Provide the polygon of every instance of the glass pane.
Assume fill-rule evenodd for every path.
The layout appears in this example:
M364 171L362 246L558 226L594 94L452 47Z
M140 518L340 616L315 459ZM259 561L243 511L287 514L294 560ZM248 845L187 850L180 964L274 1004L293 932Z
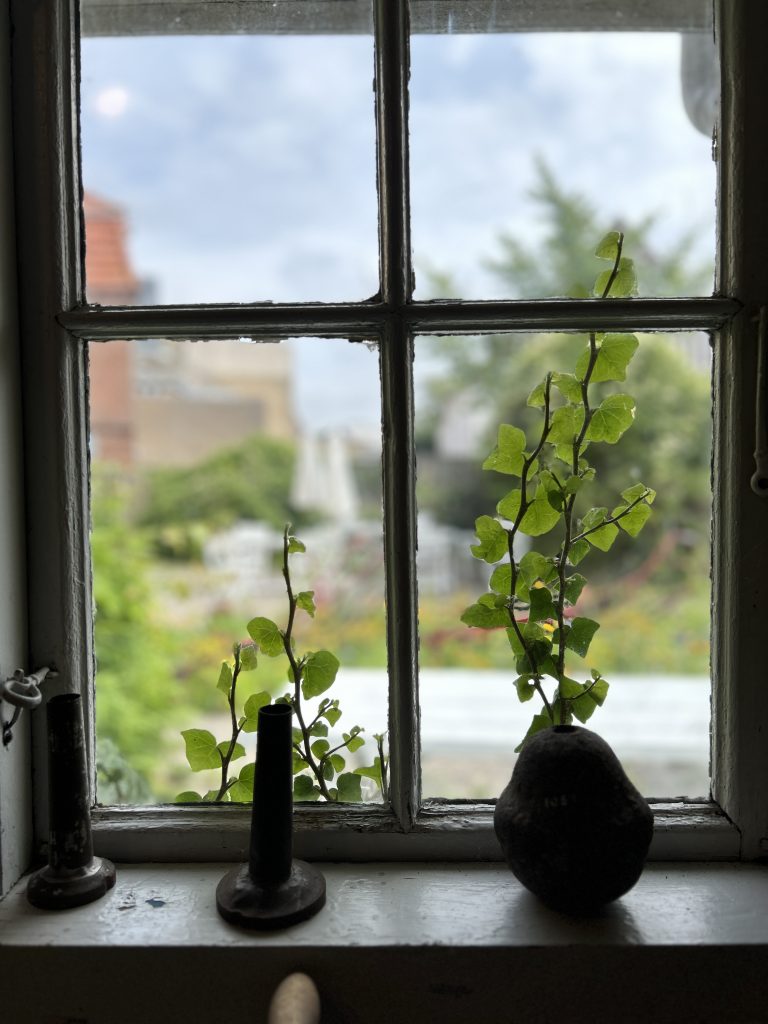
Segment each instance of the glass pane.
M565 668L569 678L588 685L594 668L611 684L603 707L594 706L587 724L611 743L633 781L647 797L708 795L709 726L710 351L706 335L692 334L642 335L625 381L596 382L588 388L593 409L608 401L602 421L605 432L632 424L617 443L591 442L583 455L597 471L594 480L583 480L574 509L574 531L583 532L591 521L578 523L594 506L613 516L630 501L619 496L640 483L658 492L648 521L634 537L613 524L614 537L591 534L596 545L573 556L566 576L588 581L565 609L565 626L579 618L600 623L585 657L568 649ZM504 560L505 533L499 551L487 550L487 560L471 556L478 516L509 520L515 510L508 504L498 513L497 503L522 483L519 476L480 468L497 441L500 422L523 428L529 453L542 435L543 410L526 404L528 395L550 370L572 372L587 344L584 336L544 334L419 339L416 359L420 606L420 696L422 708L423 791L426 797L496 797L507 783L515 759L514 750L544 705L525 680L521 686L526 702L520 702L514 680L527 669L517 661L505 627L512 625L505 609L484 628L466 626L460 617L484 594L490 594L491 575ZM543 491L536 512L551 531L515 540L517 562L530 550L552 559L563 541L564 521ZM515 614L522 629L534 613L546 649L558 620L543 604L532 611L530 593L519 590ZM565 485L572 473L545 443L538 461ZM517 435L508 433L505 470L521 471L514 454ZM617 396L629 393L636 401L635 417L622 414ZM543 603L542 575L556 595L558 585L542 572L531 575ZM634 345L613 341L615 376L621 376L618 354ZM552 388L551 408L567 406L562 393ZM555 680L547 677L542 686L551 701ZM497 574L492 585L503 591L504 579Z
M370 84L373 70L370 2L352 0L328 22L322 4L184 5L180 12L167 3L101 5L83 0L84 32L98 33L83 38L81 103L88 298L93 302L121 304L333 300L361 300L378 291L378 262L374 108Z
M670 4L649 23L633 4L586 5L565 0L556 5L521 4L515 0L432 5L415 0L411 87L411 169L413 236L418 298L532 298L587 294L595 277L594 241L613 228L624 230L634 251L645 253L640 275L641 295L711 294L715 251L715 165L712 159L712 140L720 83L707 4L684 6L701 16L687 19ZM655 31L607 31L621 25Z
M170 801L182 792L219 793L222 769L190 771L181 732L188 730L194 764L217 763L213 740L230 745L232 730L223 660L233 666L233 643L240 643L243 670L236 685L235 717L250 719L237 737L247 756L234 760L225 781L237 780L242 767L252 763L255 736L249 729L259 701L246 698L267 692L272 700L289 691L286 652L270 643L268 621L285 631L290 609L282 571L284 523L289 522L307 550L289 555L290 582L298 604L292 633L297 658L311 652L303 679L302 715L309 730L323 700L339 701L340 720L329 706L314 728L311 754L319 768L327 743L343 747L354 726L363 727L365 744L338 750L324 782L346 799L381 800L380 786L355 769L372 769L378 752L374 734L387 732L387 701L380 473L381 459L378 362L375 350L345 341L306 338L279 343L120 341L90 345L92 495L98 766L98 792L100 803ZM315 796L307 769L297 765L305 788L296 797ZM231 791L232 799L247 800L248 767L244 782ZM335 662L322 653L329 650L342 664L331 684Z

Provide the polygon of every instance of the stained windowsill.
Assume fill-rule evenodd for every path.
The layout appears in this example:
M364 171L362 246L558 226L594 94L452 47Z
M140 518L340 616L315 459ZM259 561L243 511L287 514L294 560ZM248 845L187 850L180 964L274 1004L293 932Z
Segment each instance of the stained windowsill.
M264 1020L269 994L285 974L302 968L315 976L323 996L324 1022L467 1021L561 1021L567 992L569 1021L633 1021L694 1019L716 1023L766 1021L768 946L768 869L757 865L651 863L632 892L593 918L572 919L543 908L499 864L325 864L328 904L315 918L291 929L269 934L248 933L227 925L215 911L215 888L227 865L119 865L117 887L99 902L76 910L54 913L35 910L26 902L23 879L0 905L0 954L5 978L27 978L20 989L3 985L3 1003L19 1001L14 1023L64 1021L157 1024L178 1021Z

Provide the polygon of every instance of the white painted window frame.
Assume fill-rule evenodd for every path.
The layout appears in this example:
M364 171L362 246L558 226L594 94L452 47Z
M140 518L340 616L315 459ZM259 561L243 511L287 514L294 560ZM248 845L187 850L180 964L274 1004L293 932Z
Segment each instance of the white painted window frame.
M508 302L413 302L408 209L407 91L408 19L406 0L375 0L375 16L381 291L376 299L364 303L128 308L88 307L83 286L77 106L77 0L8 0L12 21L13 110L19 279L29 601L29 665L53 665L59 672L47 691L82 691L92 732L92 634L88 532L87 355L88 342L151 337L315 337L379 338L382 370L385 517L392 766L392 808L301 806L296 811L297 851L316 859L494 859L499 853L491 831L491 804L421 800L419 789L412 360L416 334L544 329L692 329L713 331L715 342L714 576L712 802L657 804L653 856L668 859L758 858L768 847L768 693L759 668L768 604L768 503L751 492L756 366L756 313L768 299L764 238L768 238L768 190L763 186L768 147L759 97L768 95L768 5L748 0L724 2L718 24L723 73L719 147L719 235L717 296L711 298ZM94 832L98 852L122 860L199 860L240 858L247 845L248 808L229 806L95 809ZM46 836L44 716L38 714L31 743L36 787L34 826L38 842Z

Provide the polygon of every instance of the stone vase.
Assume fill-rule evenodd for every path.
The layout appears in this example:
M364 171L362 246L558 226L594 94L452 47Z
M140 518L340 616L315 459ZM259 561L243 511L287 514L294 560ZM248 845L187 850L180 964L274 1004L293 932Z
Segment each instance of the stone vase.
M611 747L593 731L573 726L556 726L535 734L521 751L509 783L497 801L494 817L495 830L511 871L523 885L552 908L571 913L589 913L626 893L639 879L653 834L653 816L648 804L628 778Z

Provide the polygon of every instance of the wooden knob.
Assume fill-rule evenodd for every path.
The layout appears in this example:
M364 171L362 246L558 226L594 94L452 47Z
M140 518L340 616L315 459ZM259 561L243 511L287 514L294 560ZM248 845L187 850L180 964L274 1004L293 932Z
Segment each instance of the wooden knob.
M312 979L304 973L295 973L286 977L276 989L270 1004L268 1019L268 1024L319 1024L321 1011L319 993Z

